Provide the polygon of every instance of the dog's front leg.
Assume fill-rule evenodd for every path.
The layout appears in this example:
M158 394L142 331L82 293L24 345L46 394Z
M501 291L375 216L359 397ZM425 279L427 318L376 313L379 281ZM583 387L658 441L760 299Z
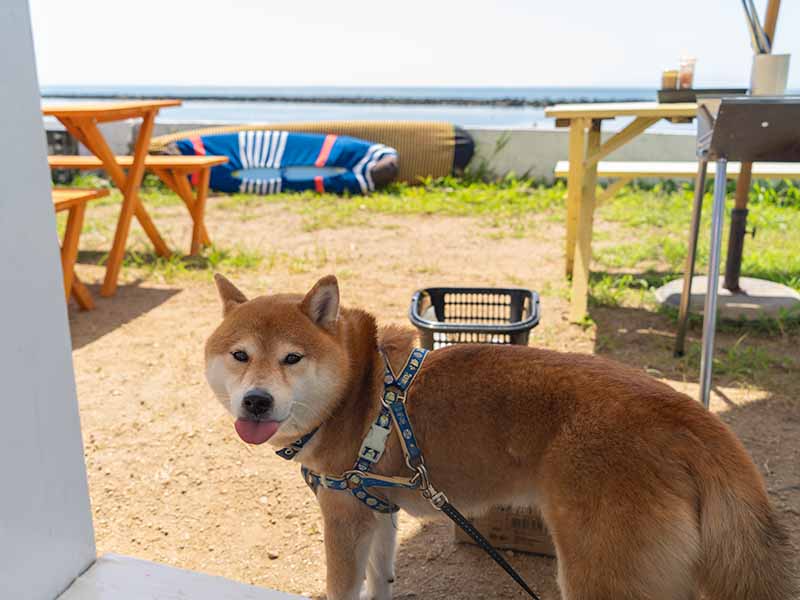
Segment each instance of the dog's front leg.
M364 581L370 547L377 525L372 511L347 492L324 489L320 489L318 495L323 517L327 575L326 584L328 600L359 600L359 595Z
M373 517L377 524L372 538L367 569L366 593L362 596L362 600L391 600L392 594L392 586L395 577L394 572L396 537L395 522L392 515L375 512Z

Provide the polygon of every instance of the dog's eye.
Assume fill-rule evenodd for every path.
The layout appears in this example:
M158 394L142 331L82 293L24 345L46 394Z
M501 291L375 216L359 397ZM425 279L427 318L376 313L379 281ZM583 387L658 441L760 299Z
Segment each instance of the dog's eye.
M303 357L303 355L295 353L290 353L285 356L283 360L284 364L291 365L298 363Z
M238 350L240 351L235 351L231 353L232 355L235 359L236 360L240 362L247 362L249 358L248 354L244 351Z

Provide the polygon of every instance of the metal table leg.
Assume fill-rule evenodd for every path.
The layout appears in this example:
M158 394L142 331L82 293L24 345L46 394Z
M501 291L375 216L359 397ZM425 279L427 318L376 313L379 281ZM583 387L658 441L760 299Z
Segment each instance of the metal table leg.
M695 183L695 191L691 224L690 227L689 244L681 295L675 348L674 353L677 357L683 356L685 349L685 337L687 328L692 282L695 266L697 245L702 212L702 207L708 161L701 158L698 163L698 170Z
M722 240L722 232L726 193L726 179L727 159L722 158L716 161L716 169L712 215L710 248L709 257L707 291L705 300L700 375L700 399L705 407L709 407L713 360L714 340L717 312L718 284L720 269L720 259Z

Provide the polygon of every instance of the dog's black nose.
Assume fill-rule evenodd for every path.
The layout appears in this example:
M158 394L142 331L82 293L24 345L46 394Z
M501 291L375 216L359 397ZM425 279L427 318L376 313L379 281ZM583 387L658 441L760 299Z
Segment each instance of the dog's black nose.
M273 405L273 399L272 395L265 391L257 389L249 391L243 400L243 405L248 414L255 417L261 417L271 409Z

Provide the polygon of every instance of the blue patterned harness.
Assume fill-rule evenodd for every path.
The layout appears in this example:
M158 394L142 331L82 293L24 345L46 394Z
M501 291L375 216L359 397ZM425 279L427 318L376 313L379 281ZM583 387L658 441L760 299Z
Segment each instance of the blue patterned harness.
M406 394L428 353L425 349L416 348L411 353L399 376L395 376L386 354L380 351L385 364L384 377L384 387L380 412L363 441L353 469L345 472L339 477L316 473L301 465L301 470L304 480L315 493L320 486L334 490L349 491L369 508L382 513L394 513L400 510L398 506L370 492L368 488L397 488L418 490L437 510L441 511L463 530L535 600L540 600L538 596L479 531L456 509L449 502L445 494L436 490L431 483L405 407ZM415 474L410 478L382 476L368 471L381 459L393 423L397 430L407 465ZM275 452L283 458L292 461L316 432L316 428L284 449Z
M425 489L429 488L423 458L412 429L405 405L407 391L413 382L429 350L416 348L411 353L400 374L396 376L385 353L381 352L384 362L384 387L380 412L363 441L353 468L338 477L314 472L302 465L301 470L304 480L315 493L320 486L334 490L350 490L355 497L372 509L384 513L393 513L399 510L398 506L371 493L368 488L382 488ZM369 471L382 457L393 422L397 430L407 465L416 474L410 478L383 476ZM286 460L293 460L316 433L317 428L276 453Z

